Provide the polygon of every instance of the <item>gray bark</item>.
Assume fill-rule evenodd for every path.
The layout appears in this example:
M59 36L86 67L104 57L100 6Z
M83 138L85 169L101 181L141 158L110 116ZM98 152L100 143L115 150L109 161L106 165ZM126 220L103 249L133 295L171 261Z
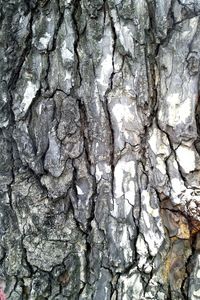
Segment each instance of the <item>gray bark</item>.
M1 238L0 253L0 281L6 285L5 291L9 299L59 299L132 300L156 299L161 300L200 299L200 158L200 106L198 102L199 84L200 32L200 2L185 0L92 0L0 0L0 56L1 84L0 105L0 234Z

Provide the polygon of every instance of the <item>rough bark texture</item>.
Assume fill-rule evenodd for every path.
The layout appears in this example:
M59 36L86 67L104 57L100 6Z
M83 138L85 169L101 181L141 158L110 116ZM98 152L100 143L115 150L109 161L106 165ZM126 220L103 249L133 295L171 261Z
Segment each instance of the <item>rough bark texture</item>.
M1 85L0 102L0 195L0 266L1 284L5 283L7 299L56 299L135 300L154 299L159 300L200 299L200 172L200 106L198 102L199 84L200 32L200 1L196 0L55 0L0 0L0 55Z

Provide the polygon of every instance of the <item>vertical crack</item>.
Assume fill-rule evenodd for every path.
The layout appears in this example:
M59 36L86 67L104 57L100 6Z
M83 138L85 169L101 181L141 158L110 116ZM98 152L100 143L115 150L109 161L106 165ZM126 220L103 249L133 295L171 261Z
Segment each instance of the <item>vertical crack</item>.
M110 20L110 24L112 33L113 40L112 47L112 69L113 69L109 79L109 87L106 92L104 96L105 102L105 104L103 103L104 110L106 114L108 120L110 131L110 157L111 175L111 191L113 199L114 197L114 180L115 160L115 144L114 131L112 121L112 117L109 108L108 98L109 94L113 88L113 80L115 73L115 65L114 65L116 46L117 40L117 36L114 24L109 7L109 6L106 1L107 0L104 0L104 11L105 9L104 16L107 9Z
M25 46L24 50L23 50L16 67L14 69L11 75L10 79L8 83L8 89L11 90L15 88L17 82L20 75L20 72L24 63L26 58L30 52L31 51L32 43L32 38L33 34L32 29L34 13L36 9L37 8L32 9L34 8L30 9L30 11L31 14L29 24L29 32L24 42Z
M90 217L87 220L87 229L85 233L86 235L86 273L86 281L88 284L90 277L90 256L92 249L91 240L92 226L92 222L95 218L95 199L97 195L97 187L96 178L92 173L91 171L93 167L92 163L90 158L88 137L86 133L86 130L88 130L89 126L87 119L87 114L86 109L84 103L82 103L80 99L78 102L79 108L81 127L81 134L83 138L84 147L85 155L86 155L87 167L88 172L92 178L92 190L93 192L89 200L91 203L90 213Z
M81 86L82 82L82 78L80 68L80 59L78 49L80 38L79 27L77 19L77 16L80 12L80 1L78 0L74 0L73 6L72 17L75 33L76 37L74 43L74 52L76 55L77 61L76 70L78 74L79 78L79 86Z
M58 6L59 16L56 28L55 29L53 37L52 47L51 51L48 52L51 52L55 50L57 45L57 41L58 33L62 24L64 20L64 14L65 10L63 8L63 12L61 9L60 0L58 0Z

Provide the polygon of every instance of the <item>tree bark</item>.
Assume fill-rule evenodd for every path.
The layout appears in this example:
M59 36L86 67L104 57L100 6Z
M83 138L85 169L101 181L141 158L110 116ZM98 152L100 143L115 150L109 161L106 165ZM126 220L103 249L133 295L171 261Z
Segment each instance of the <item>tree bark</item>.
M24 299L135 300L155 299L160 300L200 299L200 137L200 106L198 102L199 85L200 31L200 2L185 0L92 0L0 0L1 47L0 72L1 77L0 112L0 234L1 238L0 255L0 282L10 300Z

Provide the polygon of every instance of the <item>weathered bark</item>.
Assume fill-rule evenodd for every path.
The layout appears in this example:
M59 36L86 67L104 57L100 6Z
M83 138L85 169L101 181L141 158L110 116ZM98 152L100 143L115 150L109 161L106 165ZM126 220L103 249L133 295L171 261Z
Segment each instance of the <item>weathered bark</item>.
M185 0L56 0L1 0L1 44L0 145L0 227L1 245L0 249L1 283L5 282L8 299L93 299L97 300L154 299L200 299L200 158L200 107L198 103L199 82L200 30L200 2Z

